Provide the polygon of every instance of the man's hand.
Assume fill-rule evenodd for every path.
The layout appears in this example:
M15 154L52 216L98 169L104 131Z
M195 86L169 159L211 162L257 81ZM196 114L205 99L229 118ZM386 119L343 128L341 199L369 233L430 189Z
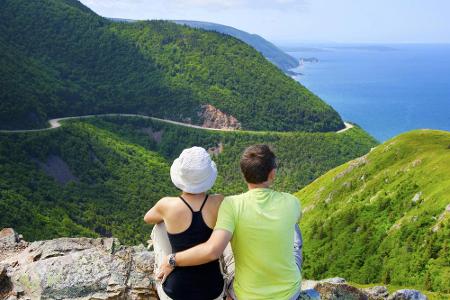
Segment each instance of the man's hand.
M165 283L164 282L169 275L174 269L169 263L169 256L165 256L162 261L158 271L157 278L157 279L161 280L162 283Z

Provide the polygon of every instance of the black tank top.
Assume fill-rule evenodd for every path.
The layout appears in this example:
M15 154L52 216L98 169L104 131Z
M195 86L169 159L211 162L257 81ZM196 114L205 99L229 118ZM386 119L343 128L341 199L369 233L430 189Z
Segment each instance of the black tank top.
M219 297L223 290L224 283L218 259L203 265L187 267L176 267L163 284L164 292L171 298L175 300L211 300ZM207 241L210 237L213 231L212 229L208 227L204 221L202 214L202 210L208 198L207 194L202 204L200 210L195 212L189 204L180 196L180 198L188 207L192 213L192 222L188 229L181 233L175 234L168 233L168 237L171 245L173 253L180 252Z

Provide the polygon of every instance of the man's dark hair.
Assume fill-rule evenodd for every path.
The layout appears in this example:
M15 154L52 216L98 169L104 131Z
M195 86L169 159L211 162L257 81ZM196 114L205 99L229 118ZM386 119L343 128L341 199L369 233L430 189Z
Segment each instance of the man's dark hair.
M275 155L267 145L254 145L247 148L242 155L240 162L240 167L246 181L249 183L257 184L262 183L268 180L268 176L271 171L276 168L276 159Z

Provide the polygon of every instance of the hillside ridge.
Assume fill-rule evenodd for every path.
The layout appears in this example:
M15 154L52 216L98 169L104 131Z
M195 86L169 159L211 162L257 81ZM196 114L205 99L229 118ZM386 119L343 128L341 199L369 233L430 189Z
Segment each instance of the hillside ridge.
M299 61L281 49L271 42L256 34L252 34L234 27L217 23L208 22L191 20L168 20L180 25L184 25L195 28L227 34L237 38L245 42L257 50L262 54L270 61L286 73L290 75L296 73L291 70L299 66ZM138 20L118 18L108 18L111 20L118 22L132 23L142 21L144 20Z
M258 35L249 33L231 26L216 23L188 20L172 20L177 24L185 25L196 28L200 28L206 30L215 31L233 36L245 42L253 47L265 56L270 61L286 73L290 74L293 72L290 70L299 66L299 61L285 52L269 41Z
M296 194L301 200L303 211L302 227L305 241L305 256L309 258L310 264L304 269L308 277L331 276L336 273L353 281L362 283L381 282L400 285L412 285L425 289L449 293L450 266L449 262L450 204L448 197L450 193L450 132L438 130L421 129L399 135L376 147L368 154L344 164L329 171L305 187Z

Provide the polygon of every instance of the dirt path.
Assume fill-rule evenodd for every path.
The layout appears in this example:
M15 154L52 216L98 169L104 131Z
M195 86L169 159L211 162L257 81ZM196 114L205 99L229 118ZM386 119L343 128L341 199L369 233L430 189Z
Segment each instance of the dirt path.
M58 128L62 126L61 121L68 120L79 119L83 119L97 117L110 116L133 117L137 117L141 118L154 120L176 125L194 128L205 130L222 131L233 131L233 129L227 129L209 128L201 127L201 126L184 123L170 120L157 118L143 115L135 114L99 114L95 115L90 115L71 117L57 118L48 120L50 127L41 129L17 130L0 130L0 133L18 133L37 132L50 130ZM351 123L344 122L345 128L336 132L341 133L346 131L354 127Z

